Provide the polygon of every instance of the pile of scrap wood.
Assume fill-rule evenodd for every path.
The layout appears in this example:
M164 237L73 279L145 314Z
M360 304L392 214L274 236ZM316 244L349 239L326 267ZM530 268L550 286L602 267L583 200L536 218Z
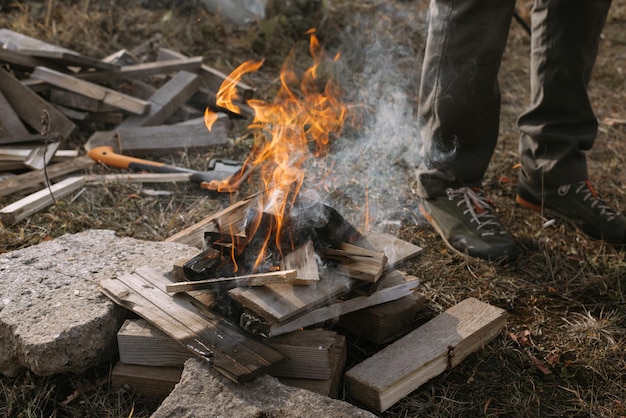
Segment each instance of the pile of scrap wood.
M225 113L219 113L218 121L209 133L203 121L203 112L227 75L203 64L202 57L187 57L175 51L159 46L158 36L130 51L123 50L102 59L96 59L5 29L0 29L0 183L0 197L29 189L42 188L41 193L28 196L0 210L0 218L6 226L17 222L51 203L52 196L61 197L93 182L101 182L104 178L76 175L56 183L56 180L89 167L94 161L81 154L94 148L106 146L116 152L134 156L212 147L228 143L227 130L229 116ZM240 82L237 86L241 101L252 97L253 89ZM176 181L189 180L189 176L166 176L154 176L149 181ZM245 116L251 111L243 102L240 108ZM46 181L54 182L44 189ZM142 181L140 176L132 181Z
M284 256L285 260L296 251L298 255L274 272L189 281L188 275L189 259L174 263L172 278L145 267L101 282L102 291L112 300L143 318L126 322L118 334L120 362L112 372L114 385L128 385L145 394L163 396L169 393L180 378L184 361L193 355L206 360L219 372L235 382L242 382L267 372L284 383L333 397L338 397L339 382L343 379L349 399L381 413L427 381L454 366L496 336L506 324L506 312L470 297L415 329L415 316L424 304L424 298L416 292L419 280L396 269L404 262L418 255L422 248L390 235L376 233L323 250L323 269L310 265L310 246L305 244ZM241 218L235 214L248 203L245 199L170 237L168 241L185 243L202 249L207 245L202 236L212 235L215 228ZM385 348L346 371L346 357L351 355L346 343L347 336ZM214 254L201 252L205 265L211 265ZM224 310L224 300L232 302Z

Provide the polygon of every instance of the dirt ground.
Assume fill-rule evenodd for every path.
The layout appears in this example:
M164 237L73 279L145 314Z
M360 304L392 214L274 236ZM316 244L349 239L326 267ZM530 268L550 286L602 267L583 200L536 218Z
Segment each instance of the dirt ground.
M417 213L413 187L407 168L414 161L416 145L414 111L426 23L427 0L399 1L368 0L357 2L325 0L308 2L311 7L276 14L265 20L241 28L208 14L194 2L149 2L150 7L141 7L141 2L51 0L10 3L0 9L0 23L4 27L99 58L123 48L131 49L158 32L163 45L190 55L203 55L205 63L228 73L244 60L266 58L262 69L245 80L257 88L257 97L270 101L276 91L278 70L291 49L306 58L306 30L314 26L325 48L342 54L335 70L358 121L337 139L328 158L335 169L319 194L362 230L382 229L425 248L423 254L402 269L422 280L420 290L428 299L428 308L416 319L416 326L469 296L508 310L508 327L499 337L453 369L423 385L386 412L383 417L563 417L626 417L626 266L624 249L588 239L567 224L531 213L515 204L518 133L514 122L528 102L528 62L530 38L522 26L513 21L500 75L502 95L501 138L484 181L501 217L523 247L519 262L503 266L463 259L447 251L441 240ZM0 253L87 228L106 228L141 239L161 240L248 193L253 186L245 187L233 196L213 196L186 185L171 186L169 197L145 196L137 186L117 185L89 189L13 226L0 229ZM589 152L589 173L605 198L620 210L626 209L626 126L610 119L626 119L626 3L622 0L613 2L589 91L601 126L595 148ZM109 364L83 376L57 376L41 378L25 373L15 378L0 378L0 414L11 416L149 416L158 403L108 385ZM250 151L251 139L245 128L246 121L238 121L232 133L234 146L205 153L174 154L163 157L164 162L201 168L213 156L238 158ZM380 349L350 341L348 367ZM519 15L528 19L529 1L519 2ZM21 196L0 198L2 206ZM77 148L87 138L72 139Z

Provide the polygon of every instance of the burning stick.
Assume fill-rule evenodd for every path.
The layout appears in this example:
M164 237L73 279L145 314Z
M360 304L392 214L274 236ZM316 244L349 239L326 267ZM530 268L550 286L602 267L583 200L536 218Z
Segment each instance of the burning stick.
M221 285L248 286L258 286L275 283L289 283L296 279L297 275L296 270L288 270L284 271L280 271L231 277L226 277L196 281L182 282L166 285L165 289L169 293L174 293L206 289L211 289Z

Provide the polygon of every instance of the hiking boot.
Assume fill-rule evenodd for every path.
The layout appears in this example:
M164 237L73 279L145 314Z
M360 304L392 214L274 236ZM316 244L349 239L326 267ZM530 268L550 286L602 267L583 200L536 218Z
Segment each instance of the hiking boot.
M519 176L518 187L518 194L515 199L520 205L533 210L553 215L571 222L581 231L592 238L622 244L626 243L626 217L609 206L597 192L592 183L588 180L581 181L576 183L552 187L548 187L533 183L523 174Z
M512 237L505 229L493 211L488 200L484 196L482 189L478 188L461 187L456 189L450 188L446 190L447 196L428 199L423 199L420 205L420 211L452 250L462 255L467 255L487 260L503 262L512 261L518 256L518 246Z

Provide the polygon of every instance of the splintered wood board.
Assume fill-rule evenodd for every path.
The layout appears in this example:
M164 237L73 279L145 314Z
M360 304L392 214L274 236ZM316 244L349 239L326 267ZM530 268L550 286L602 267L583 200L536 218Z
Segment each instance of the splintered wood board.
M432 378L457 365L470 354L479 349L497 336L506 324L506 311L473 298L468 298L439 315L409 334L403 337L349 370L345 375L348 394L377 412L383 412L405 396Z
M76 125L67 118L53 105L49 103L32 90L25 86L11 74L0 68L0 90L21 120L38 132L42 130L42 124L41 119L43 110L48 111L50 122L50 131L51 135L57 135L64 139L68 137L76 130Z
M25 137L29 136L29 132L21 121L4 95L0 91L0 120L1 136Z
M101 101L106 104L122 109L134 114L143 115L149 111L151 103L87 81L81 80L75 77L44 67L36 67L31 76L32 78L44 81L52 85Z
M240 328L195 302L191 296L182 294L172 296L165 292L165 285L173 283L166 277L148 267L142 267L129 274L122 274L116 279L107 279L100 282L102 291L115 302L141 316L205 361L209 361L216 370L235 382L244 382L264 373L275 363L285 358L280 353L244 333Z
M334 270L328 269L322 276L315 286L303 286L288 284L274 284L253 288L236 288L229 291L230 297L261 316L269 322L283 322L304 312L314 309L338 296L349 292L355 284L354 280L340 274Z

